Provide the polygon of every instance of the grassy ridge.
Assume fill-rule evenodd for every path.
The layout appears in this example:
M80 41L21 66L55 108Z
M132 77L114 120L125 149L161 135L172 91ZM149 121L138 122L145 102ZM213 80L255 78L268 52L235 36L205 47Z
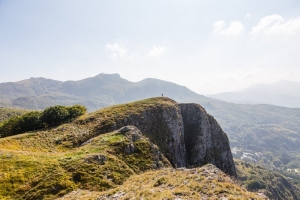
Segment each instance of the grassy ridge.
M0 199L54 199L75 191L88 191L86 195L93 194L102 195L116 194L125 190L125 197L132 198L134 194L147 198L153 199L162 197L165 191L166 196L171 198L179 196L195 198L199 196L216 198L220 195L233 199L253 198L257 195L248 192L241 188L218 170L212 169L205 170L199 169L184 171L170 169L163 171L146 172L157 168L157 160L165 167L171 167L170 163L162 155L161 159L157 154L158 148L154 145L144 136L139 140L132 142L124 133L116 132L104 133L112 127L116 128L114 121L123 120L130 115L139 117L140 113L145 110L162 108L167 109L174 106L174 102L167 98L154 98L146 100L114 106L81 116L72 122L55 127L8 137L0 139ZM127 154L125 150L130 144L135 146L135 152ZM142 184L146 185L142 190L137 187ZM154 194L148 193L154 189Z
M1 157L0 168L1 179L0 184L0 198L16 199L20 198L25 199L52 199L67 193L77 188L100 191L115 187L123 182L130 176L153 168L153 161L155 156L152 151L149 141L145 140L136 141L134 144L136 147L136 152L130 155L124 153L123 149L129 142L128 138L124 135L116 132L104 134L93 139L91 143L78 148L66 148L63 143L59 144L55 141L55 136L46 139L44 134L52 134L44 130L43 132L23 134L18 136L0 139L0 153ZM99 154L104 155L107 161L103 164L100 164L92 157ZM66 127L71 125L63 125L55 129L69 130ZM171 166L165 158L164 166ZM62 132L58 131L59 135Z
M249 192L246 189L239 186L231 179L218 169L212 165L207 165L200 168L190 169L178 169L166 168L153 171L149 171L140 175L133 175L123 184L113 189L102 192L94 192L83 190L77 190L66 195L62 199L66 200L77 199L83 200L86 199L133 199L199 199L219 199L223 198L232 199L264 199L264 196Z

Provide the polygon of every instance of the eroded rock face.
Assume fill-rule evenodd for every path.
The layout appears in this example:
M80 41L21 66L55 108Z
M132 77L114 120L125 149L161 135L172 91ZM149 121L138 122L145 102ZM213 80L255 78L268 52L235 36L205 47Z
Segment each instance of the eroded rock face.
M116 130L124 126L131 125L137 127L145 136L149 138L152 143L156 144L164 155L171 163L175 167L186 167L186 156L184 138L184 134L182 117L180 111L179 105L174 100L167 99L167 101L170 105L169 106L157 105L156 107L146 108L142 111L138 113L129 113L126 118L116 119L112 122L107 125L105 123L107 122L101 122L105 125L104 127L101 123L97 131L100 133L104 133Z
M148 137L151 141L159 147L162 152L169 160L173 166L180 167L184 167L186 164L186 156L184 140L184 135L183 124L179 106L175 101L173 107L164 108L158 107L143 111L138 115L132 115L127 118L126 123L123 119L121 123L119 122L116 124L124 124L133 125L140 129L142 133Z
M214 118L208 114L199 104L180 104L168 98L161 98L165 101L154 106L146 106L137 112L126 111L126 115L121 117L109 118L100 118L100 122L95 131L99 134L113 131L119 129L124 126L131 125L136 127L154 144L158 146L161 152L170 162L173 166L178 168L183 167L198 167L210 163L215 165L227 174L236 176L236 171L230 149L228 138ZM135 150L134 146L129 144L124 150L127 154L132 154ZM130 136L131 141L139 138L139 134ZM123 131L130 131L125 127Z
M159 169L163 167L168 167L172 165L170 163L160 151L160 150L156 144L151 143L149 139L143 135L142 134L140 130L137 127L130 125L126 126L125 126L117 130L117 132L119 132L123 134L129 139L129 143L125 146L124 151L124 153L128 154L132 154L138 151L135 145L137 141L142 140L147 140L150 144L151 155L148 156L151 156L153 162L152 165L152 169Z
M203 107L197 104L180 104L181 112L183 120L184 128L184 136L187 158L187 162L186 160L187 167L198 167L209 163L213 164L222 170L226 173L236 177L236 171L231 152L228 139L226 133L223 132L220 126L217 122L211 115L207 114Z

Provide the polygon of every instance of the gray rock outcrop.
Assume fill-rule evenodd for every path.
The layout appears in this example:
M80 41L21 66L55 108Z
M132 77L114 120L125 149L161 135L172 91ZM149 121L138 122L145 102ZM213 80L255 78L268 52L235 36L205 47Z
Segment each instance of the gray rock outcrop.
M137 113L132 113L128 112L127 116L123 118L118 118L108 122L104 121L100 122L96 130L99 134L113 131L120 128L124 126L131 125L137 127L145 136L149 138L151 142L157 145L166 158L170 161L173 166L178 167L186 167L186 154L185 150L184 137L183 122L178 103L168 98L165 98L169 105L159 104L155 107L146 108Z
M211 115L207 114L203 107L197 104L180 104L181 112L183 118L184 130L184 136L187 158L187 162L186 160L187 167L197 167L202 166L209 163L213 164L224 171L224 172L233 176L236 176L236 171L231 152L228 139L226 133L223 132L220 126L217 122Z
M84 162L90 163L92 162L96 162L100 164L101 165L105 164L105 163L107 159L107 158L106 156L102 154L97 154L99 155L91 155L84 159Z
M121 130L120 127L131 125L136 127L154 144L158 146L160 151L170 162L175 167L198 167L210 163L215 165L229 175L236 176L236 171L230 149L228 138L214 118L208 114L199 104L179 104L173 100L168 98L156 98L157 103L149 105L148 104L136 105L142 107L138 109L126 106L126 104L122 107L111 108L110 113L114 113L111 116L99 115L99 118L88 118L84 123L88 123L92 120L97 120L98 124L94 129L93 134L96 135L103 133L111 132L120 129L119 132L129 132L128 127ZM124 151L128 154L134 153L135 149L131 142L125 147ZM131 141L135 140L139 138L139 134L133 135L128 135ZM118 111L122 115L117 115Z
M172 165L171 164L160 151L159 147L151 142L146 136L142 135L141 131L136 127L131 125L128 125L117 130L117 132L124 134L129 140L129 143L125 146L124 151L125 154L132 154L138 151L135 145L137 141L142 140L146 140L150 144L149 146L151 151L151 155L149 155L152 159L152 169L159 169L163 167L167 167Z

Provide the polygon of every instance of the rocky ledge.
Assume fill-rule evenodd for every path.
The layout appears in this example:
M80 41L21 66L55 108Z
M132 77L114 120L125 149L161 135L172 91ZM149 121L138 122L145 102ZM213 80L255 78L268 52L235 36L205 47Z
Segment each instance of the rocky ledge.
M85 123L92 120L98 122L94 130L96 135L116 130L124 126L132 125L138 128L145 136L149 138L151 142L157 145L162 153L170 162L175 168L185 167L190 168L202 166L209 163L213 164L229 175L236 176L236 170L231 153L228 139L226 133L223 132L220 126L217 122L211 115L207 114L204 108L197 104L179 104L173 100L168 98L153 98L138 102L134 102L130 104L126 104L108 108L98 111L98 118L86 119ZM128 147L127 151L131 152L133 147Z

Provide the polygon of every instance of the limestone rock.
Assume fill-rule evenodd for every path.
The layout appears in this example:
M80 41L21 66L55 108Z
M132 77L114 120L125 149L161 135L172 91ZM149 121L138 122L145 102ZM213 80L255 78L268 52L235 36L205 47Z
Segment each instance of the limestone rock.
M179 107L178 103L173 100L166 98L164 98L168 105L167 107L163 104L159 104L155 107L146 108L141 111L137 113L130 113L129 111L127 116L123 118L118 118L113 121L109 120L104 121L100 122L97 128L98 134L110 132L114 131L128 125L136 126L144 135L150 139L150 141L158 146L160 150L171 163L173 166L182 167L186 166L186 156L184 140L184 134L182 118Z
M228 138L214 118L208 114L199 104L179 104L173 100L168 98L158 98L160 102L152 106L145 106L137 111L132 112L124 107L123 113L127 114L111 118L103 117L96 129L97 135L102 133L111 132L119 129L119 132L126 134L131 143L126 146L124 151L130 154L135 152L134 142L140 139L140 133L136 134L133 127L123 127L130 125L134 126L148 138L152 143L157 145L160 151L170 162L175 168L186 167L190 168L204 165L210 163L215 165L229 175L236 176L236 171L230 149Z
M124 149L124 152L127 154L131 154L135 152L135 146L131 143L129 144L127 144Z
M187 155L187 167L197 167L202 166L208 163L213 164L228 174L236 177L236 171L230 148L229 143L226 133L223 132L220 126L217 122L211 115L207 114L203 107L197 104L180 104L181 112L183 117L183 121L185 134L185 143Z
M88 163L95 162L99 163L101 165L105 164L105 163L107 159L108 158L104 155L102 154L99 154L95 155L91 155L84 159L84 161Z
M128 139L132 142L135 142L141 139L141 136L142 134L140 130L134 126L125 126L121 128L117 131L125 134Z
M135 143L140 140L145 140L150 143L150 147L151 153L152 161L153 161L152 166L153 169L159 169L166 166L163 164L165 163L167 167L168 166L172 165L169 162L160 151L159 147L156 145L150 142L150 141L146 136L142 135L141 131L136 127L134 126L129 125L121 128L116 131L119 132L123 134L128 138L130 142L126 145L124 149L124 153L128 154L132 154L135 153L137 148L135 147Z

